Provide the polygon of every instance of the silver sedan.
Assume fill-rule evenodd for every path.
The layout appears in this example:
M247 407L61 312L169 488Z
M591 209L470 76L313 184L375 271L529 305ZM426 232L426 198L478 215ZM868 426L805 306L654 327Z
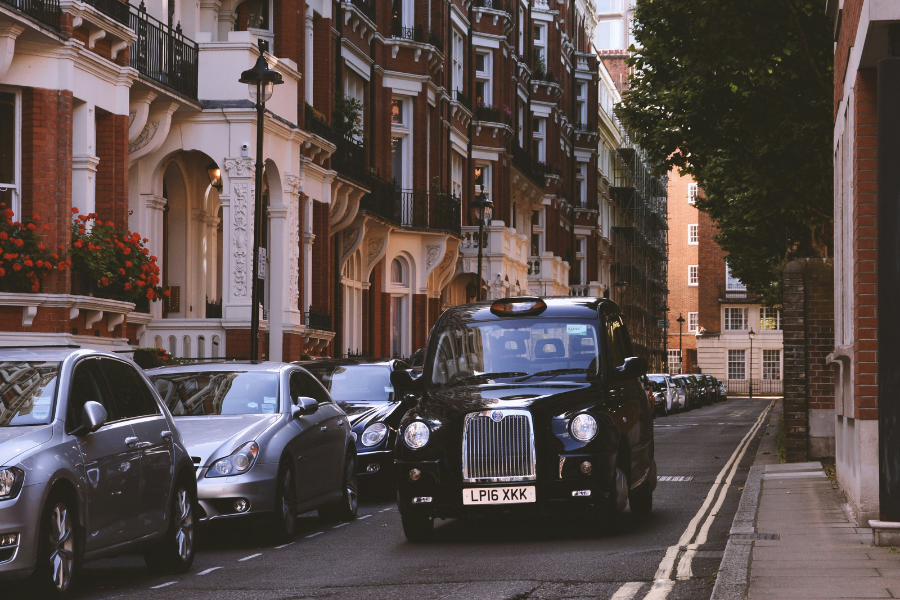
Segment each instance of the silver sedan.
M68 594L79 563L143 548L147 565L158 570L187 572L193 561L196 486L190 458L170 415L137 365L121 357L103 352L73 348L0 348L0 580L30 577L40 596L60 597Z
M356 449L348 418L317 379L299 366L281 363L239 363L229 362L158 368L147 372L175 419L195 464L199 503L204 512L202 520L239 518L252 514L263 514L267 519L273 538L278 541L290 540L295 532L297 514L315 509L328 520L348 520L356 518L358 497Z

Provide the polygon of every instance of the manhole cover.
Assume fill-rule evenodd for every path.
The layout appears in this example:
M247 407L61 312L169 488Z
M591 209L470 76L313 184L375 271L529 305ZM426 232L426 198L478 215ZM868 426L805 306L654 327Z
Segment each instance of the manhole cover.
M732 534L729 539L744 540L780 540L780 534L768 533L757 533L751 534Z
M658 482L688 482L693 480L693 476L658 476Z

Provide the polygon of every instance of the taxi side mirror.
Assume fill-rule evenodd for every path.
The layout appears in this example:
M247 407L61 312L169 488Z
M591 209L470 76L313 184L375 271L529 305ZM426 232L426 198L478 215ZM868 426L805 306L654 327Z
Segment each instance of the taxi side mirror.
M400 369L392 371L390 377L392 386L401 394L405 392L414 393L421 393L424 389L424 380L423 375L417 378L413 378L409 370Z

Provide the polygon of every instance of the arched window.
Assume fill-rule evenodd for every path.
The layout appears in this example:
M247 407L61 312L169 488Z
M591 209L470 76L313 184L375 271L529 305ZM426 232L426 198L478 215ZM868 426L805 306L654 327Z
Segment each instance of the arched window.
M404 263L401 259L396 258L392 261L391 268L391 282L403 286L407 285L406 281Z
M390 314L390 351L392 357L408 357L414 349L410 348L411 314L411 298L410 267L406 259L399 257L391 261L390 274L390 286L389 290L391 295Z

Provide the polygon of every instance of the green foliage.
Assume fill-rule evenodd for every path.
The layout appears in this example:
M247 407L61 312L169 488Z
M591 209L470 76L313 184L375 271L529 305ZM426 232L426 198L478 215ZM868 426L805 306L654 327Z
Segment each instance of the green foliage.
M337 96L335 99L335 104L332 114L332 126L342 134L355 138L361 138L363 134L361 123L362 112L364 107L363 103L355 98L347 96Z
M827 256L832 244L832 26L821 5L803 0L703 0L638 0L635 16L635 36L640 47L630 60L635 72L619 113L637 140L663 172L673 166L693 176L705 193L696 204L716 222L720 231L715 239L726 252L732 272L768 303L779 303L781 270L790 256Z

